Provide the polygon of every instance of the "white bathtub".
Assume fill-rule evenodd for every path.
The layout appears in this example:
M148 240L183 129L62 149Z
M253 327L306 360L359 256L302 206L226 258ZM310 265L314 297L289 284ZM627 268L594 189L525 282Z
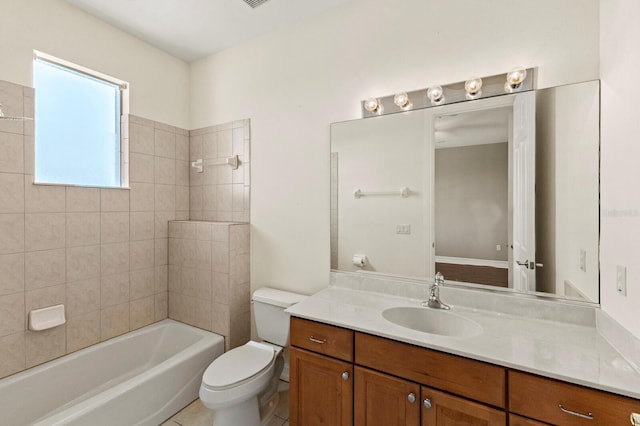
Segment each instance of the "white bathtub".
M36 425L40 426L69 425L113 426L150 425L156 426L197 398L202 375L207 366L224 351L224 341L222 336L170 320L164 320L157 323L79 351L1 380L0 385L0 426Z

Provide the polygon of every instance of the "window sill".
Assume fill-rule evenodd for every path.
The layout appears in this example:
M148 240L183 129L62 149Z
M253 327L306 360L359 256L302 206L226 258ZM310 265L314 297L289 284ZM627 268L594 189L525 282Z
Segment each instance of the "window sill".
M34 185L43 186L65 187L84 188L106 189L121 190L129 190L132 189L128 186L115 187L109 186L104 186L80 185L60 183L38 182L35 181L31 183Z

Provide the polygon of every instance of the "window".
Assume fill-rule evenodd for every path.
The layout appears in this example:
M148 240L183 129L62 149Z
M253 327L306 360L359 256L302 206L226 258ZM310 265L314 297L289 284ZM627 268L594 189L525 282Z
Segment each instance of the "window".
M126 151L121 144L121 117L126 111L126 83L70 63L37 52L33 65L36 99L35 118L35 182L104 187L119 187L127 185L122 166L127 164Z

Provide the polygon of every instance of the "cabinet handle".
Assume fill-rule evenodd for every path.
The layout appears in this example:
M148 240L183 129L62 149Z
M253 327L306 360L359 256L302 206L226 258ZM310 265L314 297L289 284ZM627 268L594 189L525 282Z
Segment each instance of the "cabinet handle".
M415 394L413 393L409 393L408 397L407 398L410 403L414 403L416 400Z
M587 415L583 414L569 410L565 409L562 405L563 404L559 404L559 407L561 411L567 414L573 415L584 419L593 420L593 413L589 412Z
M312 342L319 344L324 344L326 343L326 339L320 339L313 337L315 336L310 336L309 339Z
M423 402L423 404L425 408L430 409L432 406L431 400L427 398Z
M348 380L350 376L348 372L343 372L341 376L344 381Z
M640 414L636 413L631 413L630 418L631 424L634 426L640 426Z

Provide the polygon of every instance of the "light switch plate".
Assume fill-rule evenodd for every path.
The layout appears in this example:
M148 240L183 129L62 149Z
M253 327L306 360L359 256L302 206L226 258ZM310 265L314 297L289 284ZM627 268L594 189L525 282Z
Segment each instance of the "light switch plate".
M396 234L403 235L410 235L411 233L411 225L407 224L403 224L405 225L397 225L396 228Z
M627 293L626 278L626 268L627 267L618 265L616 268L616 280L617 292L625 297Z

